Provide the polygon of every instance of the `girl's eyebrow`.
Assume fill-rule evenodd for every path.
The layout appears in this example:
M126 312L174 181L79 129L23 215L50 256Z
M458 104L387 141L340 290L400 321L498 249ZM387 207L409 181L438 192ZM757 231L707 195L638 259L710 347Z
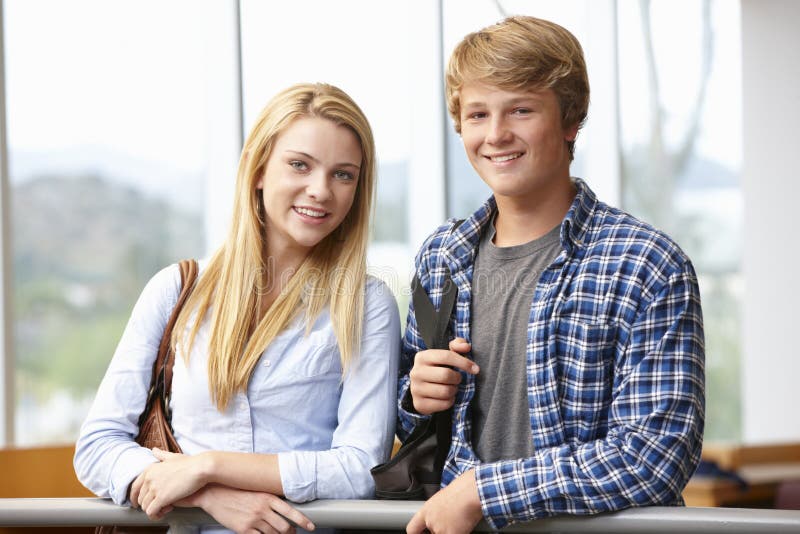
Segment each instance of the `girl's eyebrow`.
M301 156L309 159L316 163L319 163L319 160L313 156L307 153L301 151L293 150L285 150L287 152ZM360 170L360 165L355 164L350 162L342 162L334 165L337 167L351 167L357 170Z

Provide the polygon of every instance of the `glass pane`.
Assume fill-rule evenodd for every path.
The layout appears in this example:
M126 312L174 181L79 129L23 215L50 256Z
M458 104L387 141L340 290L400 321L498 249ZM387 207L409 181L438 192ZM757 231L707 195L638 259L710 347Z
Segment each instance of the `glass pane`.
M742 219L741 168L741 70L738 2L711 0L700 2L651 1L618 3L620 116L624 208L669 233L692 258L700 279L706 335L707 379L706 439L738 439L740 435L740 306L743 282L740 264ZM680 39L676 39L675 28L680 28Z
M16 440L18 445L73 441L136 299L148 279L162 267L184 257L198 257L203 253L204 151L205 108L202 28L185 14L193 10L192 1L109 2L102 0L8 0L4 3L13 242L16 385Z
M497 22L510 15L528 15L550 20L565 27L577 37L588 55L588 4L586 0L568 0L560 2L545 0L444 0L443 7L444 58L442 63L445 67L454 47L467 34ZM447 116L447 190L448 216L462 218L470 216L492 193L474 170L466 157L461 139L453 128L452 120ZM582 132L576 144L575 158L570 169L572 176L583 176L585 147L591 142L589 137Z
M303 82L323 82L335 85L348 93L362 109L370 121L375 135L378 155L378 184L372 243L369 252L370 271L387 282L399 300L401 318L405 316L409 283L414 251L408 237L409 202L408 197L409 154L411 134L409 84L416 81L410 79L408 42L415 37L411 9L403 2L386 3L366 0L273 2L245 0L241 4L243 67L244 126L247 134L255 117L274 94L292 84Z

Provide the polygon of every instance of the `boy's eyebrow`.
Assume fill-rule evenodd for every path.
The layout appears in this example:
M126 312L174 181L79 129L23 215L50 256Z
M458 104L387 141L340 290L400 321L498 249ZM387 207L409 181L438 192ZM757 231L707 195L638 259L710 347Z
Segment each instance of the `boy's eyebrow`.
M523 96L515 97L509 100L504 102L505 105L513 106L522 103L533 101L537 102L537 103L542 101L542 97L535 94L530 94ZM483 101L476 100L474 101L468 101L463 103L462 108L465 109L483 107L487 104Z
M319 163L319 160L313 156L307 153L300 151L288 149L286 152L295 154L309 159L315 162L315 163ZM337 167L351 167L359 170L361 166L354 163L348 162L342 162L334 165Z

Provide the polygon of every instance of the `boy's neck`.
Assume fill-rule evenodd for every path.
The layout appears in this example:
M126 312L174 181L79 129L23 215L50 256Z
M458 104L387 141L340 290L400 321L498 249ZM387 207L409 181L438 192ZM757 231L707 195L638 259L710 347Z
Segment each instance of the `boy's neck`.
M524 244L539 238L545 235L563 220L571 205L577 191L571 179L559 181L558 185L538 194L533 198L527 197L523 198L519 197L495 196L498 211L495 223L494 245L500 247L506 247Z

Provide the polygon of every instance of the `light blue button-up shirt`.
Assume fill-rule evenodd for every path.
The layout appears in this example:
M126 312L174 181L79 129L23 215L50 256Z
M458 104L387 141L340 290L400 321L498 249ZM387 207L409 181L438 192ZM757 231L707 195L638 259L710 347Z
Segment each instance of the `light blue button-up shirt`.
M187 363L180 348L175 360L171 402L173 427L177 441L186 455L215 450L277 454L285 497L298 503L315 499L372 498L374 485L368 469L388 458L394 437L396 381L400 342L399 315L395 299L388 287L375 278L367 279L362 342L349 372L343 378L340 357L328 310L322 312L307 337L304 318L299 317L268 346L255 367L246 392L237 392L224 412L218 411L209 394L207 364L208 322L201 325ZM137 422L145 402L153 364L164 328L180 291L180 274L175 264L153 276L137 302L77 441L74 463L79 480L98 496L110 498L117 504L127 504L128 486L148 465L156 461L150 450L141 447L133 440L138 432Z

